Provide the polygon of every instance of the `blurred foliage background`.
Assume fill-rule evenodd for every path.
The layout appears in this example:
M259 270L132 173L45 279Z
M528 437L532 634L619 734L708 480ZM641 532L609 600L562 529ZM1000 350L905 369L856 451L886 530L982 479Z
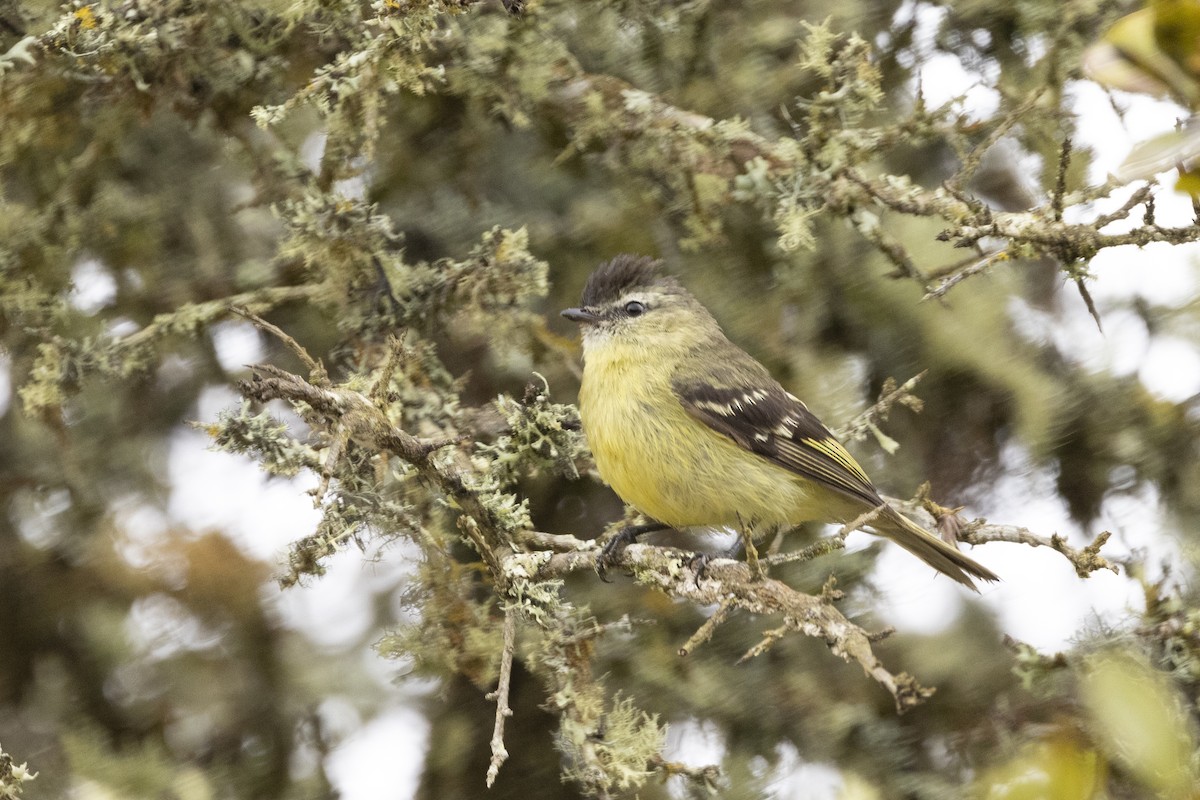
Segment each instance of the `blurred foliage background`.
M1145 188L1110 219L1134 189L1090 183L1073 102L1083 52L1135 4L1100 0L993 2L790 1L420 2L416 0L139 0L69 4L0 0L0 377L0 744L0 798L292 798L337 796L326 771L330 754L395 692L363 663L393 656L398 682L423 682L429 748L391 756L420 766L419 799L483 795L506 608L521 608L504 763L489 797L777 797L796 763L826 765L846 798L1196 798L1200 612L1193 577L1200 509L1197 397L1175 402L1080 355L1066 322L1091 306L1089 260L1111 246L1200 239L1196 224L1159 225L1153 206L1172 186ZM834 427L872 404L887 380L923 372L920 416L897 408L883 427L902 447L888 456L870 435L853 446L883 489L905 494L927 479L937 500L989 513L995 486L1035 468L1085 531L1116 498L1149 498L1143 521L1173 554L1172 569L1138 551L1111 556L1145 602L1082 630L1063 653L1043 653L1006 637L993 612L971 600L939 634L901 633L875 646L881 660L939 691L903 716L883 690L812 639L791 635L762 657L734 665L771 622L737 615L686 660L676 652L711 612L627 579L581 570L520 599L491 573L445 492L404 459L382 457L306 406L241 405L229 388L249 373L220 350L229 331L253 338L268 362L296 373L308 368L281 338L258 330L232 307L263 316L319 359L332 383L375 396L398 428L428 440L462 437L447 451L499 529L599 535L623 509L592 475L569 409L579 375L571 325L557 318L597 263L623 251L662 256L742 344ZM221 492L168 469L172 443L197 419L221 448L251 455L273 474L317 476L322 522L269 562L224 533L175 520L149 536L132 521L186 490L220 505ZM333 648L279 608L281 585L316 583L333 553L357 546L407 568L368 587L372 621L354 643ZM772 575L810 594L837 575L845 614L872 631L889 598L874 587L877 546L782 569ZM1144 335L1197 343L1200 309L1194 294L1155 303L1136 293L1104 300L1095 313L1134 319ZM992 103L926 105L918 74L935 57L977 77ZM720 774L680 771L656 758L663 724L714 740ZM201 420L199 400L218 386L230 412ZM354 724L332 724L330 699L357 710ZM604 709L569 719L577 691ZM599 722L578 742L580 718Z

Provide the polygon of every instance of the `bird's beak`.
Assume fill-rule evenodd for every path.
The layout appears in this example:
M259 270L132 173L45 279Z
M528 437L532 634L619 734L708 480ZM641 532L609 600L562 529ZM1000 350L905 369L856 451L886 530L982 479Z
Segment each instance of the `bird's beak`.
M581 308L569 308L562 311L560 315L567 319L577 323L581 323L592 324L600 321L600 317L591 311Z

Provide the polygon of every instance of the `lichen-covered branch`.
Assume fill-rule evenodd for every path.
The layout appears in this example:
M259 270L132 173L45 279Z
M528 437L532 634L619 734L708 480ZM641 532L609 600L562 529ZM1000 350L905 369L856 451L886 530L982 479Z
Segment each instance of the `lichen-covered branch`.
M255 376L241 384L244 395L259 402L283 399L317 417L322 424L344 429L349 438L370 449L387 452L413 467L465 512L458 525L478 549L502 595L531 584L560 579L571 573L594 568L597 551L592 542L531 531L526 521L497 511L495 497L475 486L464 472L434 454L456 442L422 440L394 427L381 407L366 396L344 387L318 387L273 366L255 366ZM700 562L691 554L669 548L633 544L617 563L632 571L638 581L698 605L718 605L722 617L734 608L760 615L781 615L785 623L768 637L773 640L787 630L824 640L835 655L858 664L865 673L890 692L901 712L920 703L932 693L907 674L890 672L871 651L871 636L836 609L830 597L806 595L777 580L756 575L747 564L723 559ZM1115 568L1097 554L1106 536L1082 552L1071 549L1059 537L1043 538L1021 528L977 525L964 528L958 537L969 544L1003 540L1052 547L1071 559L1082 576L1099 567ZM878 413L907 396L908 384L886 390L880 402L866 414ZM706 629L682 648L689 651L712 632ZM517 543L538 549L522 553ZM870 524L866 516L850 527Z
M163 313L135 332L121 337L106 337L94 342L78 342L62 337L56 337L40 346L37 360L33 367L33 379L20 388L20 397L28 410L38 413L56 413L68 399L63 383L75 383L82 377L93 373L107 377L127 376L149 370L154 364L163 341L172 337L186 338L236 313L235 307L261 314L288 304L311 300L316 293L313 286L264 287L219 300L186 304L171 312ZM65 381L63 375L71 375L73 380Z
M867 113L883 100L869 47L859 39L839 40L821 26L811 26L801 44L801 67L816 71L826 82L816 95L802 100L803 120L794 121L792 137L759 135L741 120L720 120L672 104L617 77L586 73L569 54L561 54L548 87L527 101L572 129L572 148L579 152L601 148L619 154L622 167L650 183L672 210L685 209L680 221L693 244L720 234L719 208L735 203L755 203L769 210L786 251L816 245L811 225L821 213L844 217L905 276L921 282L928 298L941 297L964 280L1006 260L1050 258L1071 271L1107 248L1163 242L1175 244L1200 241L1200 225L1162 226L1150 220L1123 233L1104 232L1107 226L1126 217L1152 197L1148 188L1139 189L1122 208L1087 222L1065 222L1065 208L1087 205L1119 188L1116 183L1067 192L1066 172L1071 146L1064 141L1057 189L1047 201L1033 208L998 211L968 190L986 154L1045 104L1048 83L1038 85L989 127L982 139L969 147L952 104L932 110L919 103L907 117L881 124L866 124ZM937 238L956 247L975 247L984 239L1002 242L935 283L925 276L932 271L916 263L901 237L887 230L879 212L936 219L947 225ZM903 176L876 173L876 154L898 142L944 140L960 152L962 160L954 174L937 188L919 187Z
M485 502L483 493L470 487L467 475L461 470L433 457L436 452L454 444L456 440L422 440L393 426L383 410L362 393L342 387L318 388L300 377L269 365L255 365L254 376L239 383L239 389L246 398L260 402L284 400L316 417L323 426L344 430L351 440L370 449L389 453L410 465L462 508L470 519L465 528L468 538L474 541L498 582L505 580L497 554L509 548L516 521L498 510L497 504Z
M1053 202L1028 211L1010 212L996 211L966 203L945 188L923 189L894 178L868 178L856 169L846 169L839 178L836 192L850 202L872 201L886 209L915 216L938 217L951 224L938 235L938 240L951 243L956 247L971 247L986 238L1002 239L1022 251L1051 257L1065 265L1089 260L1103 249L1126 245L1142 246L1155 242L1181 244L1200 240L1200 226L1193 224L1177 227L1164 227L1150 221L1123 233L1105 233L1102 229L1118 219L1127 218L1137 206L1130 205L1093 223L1069 223L1057 218ZM1066 202L1080 202L1081 197L1067 195ZM1145 203L1146 196L1139 193L1139 197Z
M594 674L593 663L596 638L606 632L604 627L562 618L555 626L546 628L544 646L528 661L546 685L549 707L559 713L560 725L556 744L565 760L564 775L578 783L587 795L598 798L609 798L634 790L648 779L664 763L661 756L666 730L655 717L639 709L632 698L617 696L608 702L602 681Z
M872 652L870 635L843 615L828 598L805 594L771 578L756 580L747 564L729 559L696 560L695 554L671 548L634 544L624 550L617 564L630 570L639 582L656 587L673 597L702 605L731 606L750 613L765 616L782 615L784 629L824 641L835 655L859 665L862 670L891 694L899 711L905 711L923 702L933 693L907 674L890 672ZM594 551L590 547L576 554L540 554L516 557L516 566L525 574L530 559L538 564L536 575L541 578L560 576L582 569L591 569L594 562Z

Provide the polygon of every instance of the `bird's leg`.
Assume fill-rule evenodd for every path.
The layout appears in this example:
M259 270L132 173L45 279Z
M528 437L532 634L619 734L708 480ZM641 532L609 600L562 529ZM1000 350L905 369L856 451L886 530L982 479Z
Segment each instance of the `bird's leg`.
M623 550L639 536L645 533L669 529L670 526L656 522L651 522L638 525L625 526L606 542L597 558L596 567L600 578L607 583L606 572L609 567L614 566Z
M758 550L754 543L754 520L744 521L739 512L737 516L739 524L738 528L741 540L745 550L747 564L751 570L752 580L762 580L765 576L765 571L759 560Z
M699 588L701 580L707 576L707 571L709 563L713 560L714 556L703 552L698 552L688 561L688 567L694 572L696 588Z

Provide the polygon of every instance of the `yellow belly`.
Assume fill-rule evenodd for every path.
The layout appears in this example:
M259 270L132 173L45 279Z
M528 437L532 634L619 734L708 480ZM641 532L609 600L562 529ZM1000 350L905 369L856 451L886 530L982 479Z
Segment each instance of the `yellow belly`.
M641 369L636 359L588 360L580 396L580 410L584 429L600 475L623 500L648 517L676 528L747 524L792 524L812 520L831 520L843 515L829 509L830 493L747 450L693 418L674 398L667 373L658 378Z

